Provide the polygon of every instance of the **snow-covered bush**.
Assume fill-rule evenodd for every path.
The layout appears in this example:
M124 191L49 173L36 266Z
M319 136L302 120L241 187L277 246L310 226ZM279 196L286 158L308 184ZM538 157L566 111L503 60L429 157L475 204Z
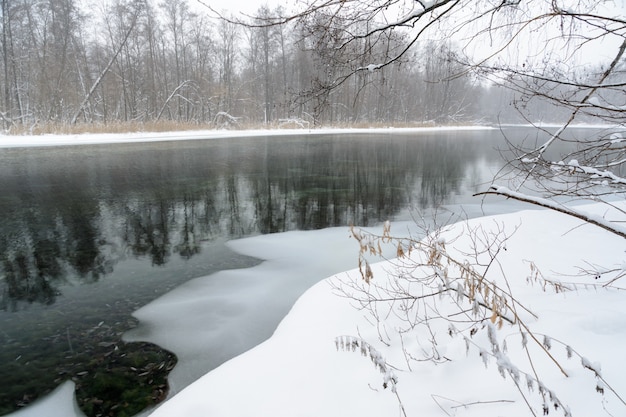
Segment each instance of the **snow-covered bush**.
M553 273L551 278L546 277L535 263L523 259L526 242L510 250L509 241L521 225L489 224L465 222L453 226L424 231L425 238L419 239L393 237L389 223L385 224L382 235L374 235L356 227L351 227L351 235L359 244L359 278L334 280L333 286L338 294L351 300L355 307L366 312L378 335L376 343L402 351L406 370L411 372L416 363L446 364L450 362L479 359L488 368L498 370L492 376L507 379L514 391L518 392L530 415L547 415L555 411L569 417L575 411L560 397L562 383L576 373L579 390L601 404L609 400L622 412L626 412L626 402L603 376L599 364L587 359L565 340L553 335L529 303L539 298L548 299L591 289L595 291L613 291L616 280L622 273L618 268L599 276L578 268L577 280L566 282ZM370 344L359 337L341 336L335 341L341 350L360 350L365 356L369 355L384 375L384 388L388 387L389 371L394 369ZM383 255L383 245L395 245L397 259L388 262L384 276L377 279L371 261ZM402 406L401 394L396 389L402 378L393 373L392 389ZM605 407L608 416L612 413Z

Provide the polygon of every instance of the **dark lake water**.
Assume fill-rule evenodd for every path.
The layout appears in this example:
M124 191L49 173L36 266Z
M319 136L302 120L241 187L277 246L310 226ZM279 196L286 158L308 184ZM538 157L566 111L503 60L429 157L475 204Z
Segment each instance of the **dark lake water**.
M41 396L69 378L76 382L80 406L90 416L106 410L114 415L124 415L119 408L123 398L146 397L130 411L134 412L161 398L166 390L163 380L176 358L154 346L121 342L121 334L137 325L130 313L186 281L221 270L254 266L258 261L232 252L223 245L228 240L252 235L343 226L353 223L362 226L405 217L413 210L469 201L471 194L484 188L484 183L502 163L496 148L504 146L500 131L493 130L447 132L284 136L86 146L0 149L0 363L0 416ZM148 394L131 390L144 385Z

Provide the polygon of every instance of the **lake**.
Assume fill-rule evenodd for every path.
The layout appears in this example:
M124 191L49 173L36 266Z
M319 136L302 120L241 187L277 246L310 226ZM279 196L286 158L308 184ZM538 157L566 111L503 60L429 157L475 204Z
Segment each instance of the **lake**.
M132 312L192 279L220 271L253 267L261 261L231 251L225 243L230 240L257 235L355 225L372 226L386 220L407 220L418 211L476 201L470 196L481 189L503 162L497 149L505 146L498 130L407 132L276 136L126 144L0 149L0 331L0 361L0 416L23 406L70 379L76 383L79 406L87 414L131 415L167 396L167 374L177 364L175 355L151 343L124 343L122 335L139 325ZM196 369L201 375L210 369Z

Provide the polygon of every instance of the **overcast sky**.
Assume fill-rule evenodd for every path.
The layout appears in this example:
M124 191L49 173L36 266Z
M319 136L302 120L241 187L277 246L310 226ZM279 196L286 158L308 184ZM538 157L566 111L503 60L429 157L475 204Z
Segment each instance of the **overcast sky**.
M262 6L267 4L272 8L279 4L283 5L285 7L292 7L295 2L292 0L285 0L281 1L277 0L267 0L263 1L253 0L191 0L189 4L194 4L201 8L205 7L203 3L210 6L216 10L219 11L227 10L235 14L242 13L251 14L257 10Z
M189 4L193 7L198 7L198 10L207 10L207 5L219 12L227 11L236 16L240 14L254 15L257 10L264 5L268 5L271 9L279 5L288 10L293 10L298 3L301 7L305 0L189 0ZM613 57L617 47L621 40L610 37L606 37L602 42L596 42L577 53L579 62L595 62L610 61ZM614 9L614 14L623 18L626 5L626 0L614 0L606 3L604 6L610 9ZM516 49L518 57L525 54Z

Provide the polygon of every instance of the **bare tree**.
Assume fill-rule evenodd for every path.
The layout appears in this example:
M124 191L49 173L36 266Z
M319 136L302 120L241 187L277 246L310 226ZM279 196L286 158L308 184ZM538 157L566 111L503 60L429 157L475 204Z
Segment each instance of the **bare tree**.
M175 0L161 3L161 8L165 15L166 19L166 26L171 48L170 52L173 58L174 70L174 86L176 106L174 117L180 120L189 120L192 116L194 108L198 104L193 95L194 87L196 84L192 82L190 69L191 63L190 47L188 39L189 25L197 18L196 14L191 12L188 4L186 0Z
M118 0L110 6L105 15L109 46L107 63L100 74L105 77L112 65L115 69L116 79L113 83L114 88L111 89L111 106L114 110L113 117L119 119L126 121L135 120L140 116L140 92L138 87L141 76L140 57L134 52L142 47L143 41L132 34L136 32L137 24L141 14L145 9L143 0L136 0L124 1Z
M258 27L246 27L244 32L246 37L245 68L242 72L242 84L249 93L248 99L251 105L252 117L266 124L275 118L274 111L276 104L275 91L280 85L277 72L281 42L282 27L262 25ZM261 6L256 13L260 22L264 22L271 17L274 13L268 6ZM283 54L283 74L284 84L286 84L285 63Z
M142 3L137 3L131 19L131 21L119 45L114 52L106 65L93 83L89 90L86 94L85 97L74 114L71 120L72 125L76 123L78 118L83 111L85 107L111 67L116 60L122 50L126 45L128 39L131 33L134 29L139 15L142 10Z
M626 16L623 9L610 8L603 2L582 2L574 8L561 7L557 2L552 2L532 21L510 25L519 36L539 24L551 37L544 41L548 50L540 63L531 58L523 60L514 65L497 60L482 63L479 70L516 92L519 96L517 105L527 121L535 126L538 133L536 141L520 145L510 144L508 157L509 163L494 179L492 186L482 194L496 194L550 208L593 224L626 238L626 231L620 224L620 219L596 218L569 204L573 201L601 201L609 205L614 201L623 199L625 188L626 149L624 145L626 136L626 79L624 71L626 67ZM553 128L543 127L523 112L534 103L541 103L546 111L556 116L557 125ZM598 127L585 133L573 129L580 122L594 124ZM599 46L605 57L596 56L590 59L586 56Z
M12 17L15 13L15 4L12 9L9 4L8 0L2 0L1 4L2 20L2 54L3 58L2 62L4 75L4 86L3 90L4 100L4 111L0 112L3 122L3 126L8 127L13 121L14 117L21 118L22 109L17 79L16 59L11 26ZM13 115L14 102L17 103L18 114Z
M476 91L471 84L472 80L464 74L464 67L458 61L458 52L447 42L428 41L424 47L420 49L419 55L424 79L424 86L422 107L426 120L432 120L438 123L456 122L464 119L465 114L473 114L469 109L477 97Z
M218 30L217 46L219 74L219 109L230 113L233 109L234 99L234 88L235 68L237 57L237 42L240 35L238 26L232 23L220 20Z

